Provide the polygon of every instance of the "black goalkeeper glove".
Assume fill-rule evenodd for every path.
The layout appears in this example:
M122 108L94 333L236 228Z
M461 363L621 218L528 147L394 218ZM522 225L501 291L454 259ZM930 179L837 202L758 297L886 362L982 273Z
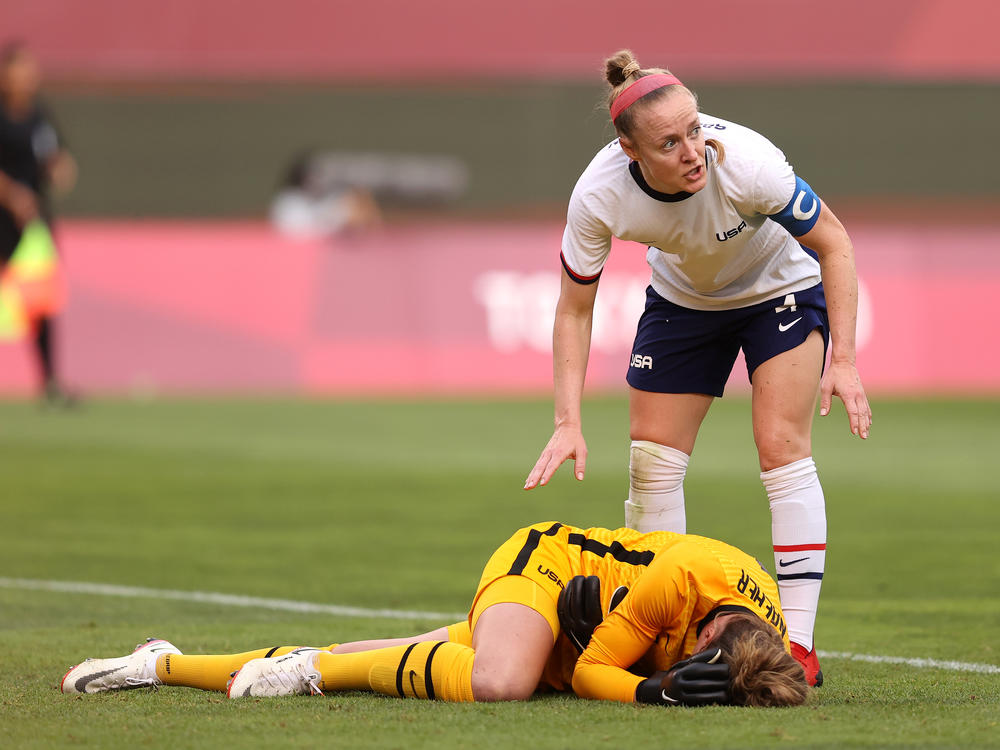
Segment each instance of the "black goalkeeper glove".
M595 629L603 620L600 592L600 578L596 576L581 576L572 577L560 592L557 603L557 610L561 628L580 653L588 644Z
M728 690L729 674L729 666L721 661L721 649L711 649L694 655L674 665L670 670L657 672L636 686L635 702L664 705L677 705L694 706L729 703Z
M561 628L580 653L586 648L596 627L603 621L605 615L601 603L600 578L596 576L573 576L560 592L557 603L557 610ZM627 586L620 586L614 593L609 604L609 613L623 600L628 591Z

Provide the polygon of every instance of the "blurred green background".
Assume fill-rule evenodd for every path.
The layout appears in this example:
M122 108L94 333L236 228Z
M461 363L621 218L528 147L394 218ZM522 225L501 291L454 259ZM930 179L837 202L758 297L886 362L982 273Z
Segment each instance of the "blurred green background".
M466 195L449 210L470 214L561 214L576 178L599 148L614 136L603 105L604 90L595 75L595 84L536 82L350 87L317 84L231 83L55 85L47 97L80 163L80 185L62 204L65 215L132 217L261 217L293 158L309 149L456 156L469 168L470 182ZM748 83L731 85L686 81L698 93L703 111L744 124L767 135L784 152L797 171L829 201L841 198L861 206L871 197L888 197L897 208L917 198L921 210L935 199L947 198L951 207L989 208L1000 196L1000 160L990 142L1000 130L1000 85L985 83L861 82Z

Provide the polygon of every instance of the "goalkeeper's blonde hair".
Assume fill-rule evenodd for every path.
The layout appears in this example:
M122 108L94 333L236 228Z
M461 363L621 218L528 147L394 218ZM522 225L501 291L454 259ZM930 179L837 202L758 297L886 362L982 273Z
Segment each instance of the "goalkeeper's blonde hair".
M737 613L729 617L721 633L705 648L721 648L722 658L730 667L729 695L733 704L758 707L795 706L804 704L810 695L803 669L785 649L782 639L770 625L755 615L748 613Z

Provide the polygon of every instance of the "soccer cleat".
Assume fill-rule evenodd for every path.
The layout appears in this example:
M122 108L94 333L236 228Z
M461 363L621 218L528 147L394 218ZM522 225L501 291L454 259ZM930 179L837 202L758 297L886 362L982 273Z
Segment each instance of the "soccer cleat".
M807 683L812 687L820 687L823 683L823 674L820 668L815 648L807 652L804 647L797 643L791 641L791 654L795 659L804 669Z
M274 658L259 658L248 661L241 669L234 673L227 689L228 698L257 697L272 697L292 695L323 695L318 685L321 675L314 665L314 656L321 649L311 648L299 648L282 656Z
M181 654L180 650L166 640L149 638L146 642L138 645L131 654L122 657L102 659L89 659L73 667L64 675L60 687L62 693L96 693L114 690L132 689L142 687L158 687L161 683L157 677L155 668L157 656L164 654Z

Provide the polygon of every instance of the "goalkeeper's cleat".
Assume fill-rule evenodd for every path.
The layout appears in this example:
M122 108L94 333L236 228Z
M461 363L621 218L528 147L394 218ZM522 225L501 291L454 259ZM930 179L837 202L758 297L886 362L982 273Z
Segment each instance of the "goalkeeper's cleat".
M228 685L227 694L228 698L257 697L272 697L294 695L323 695L318 685L321 675L314 665L314 658L320 649L312 648L300 648L276 658L259 658L248 661L241 669L234 673Z
M812 687L820 687L823 683L823 674L820 668L816 651L814 646L808 653L805 648L797 643L791 641L791 654L799 664L803 667L807 683Z
M159 656L165 654L181 654L180 650L166 640L149 638L146 642L138 645L131 654L122 657L102 659L89 659L71 668L63 677L60 687L62 693L96 693L114 690L132 689L142 687L158 687L161 683L156 674L156 661Z

